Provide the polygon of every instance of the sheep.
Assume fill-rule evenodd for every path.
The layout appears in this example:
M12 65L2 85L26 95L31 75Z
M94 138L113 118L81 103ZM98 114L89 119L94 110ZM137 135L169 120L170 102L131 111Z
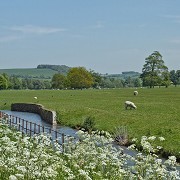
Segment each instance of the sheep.
M130 107L130 109L137 109L136 105L132 102L130 101L125 101L125 108L128 109L126 108Z
M34 99L37 99L37 97L34 97Z
M134 91L134 96L137 96L138 95L138 91Z

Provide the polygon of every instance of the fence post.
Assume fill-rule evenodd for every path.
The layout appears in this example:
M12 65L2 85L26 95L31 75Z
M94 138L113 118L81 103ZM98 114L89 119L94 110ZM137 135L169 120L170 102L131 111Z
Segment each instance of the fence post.
M9 124L11 128L11 120L13 119L10 118ZM13 117L11 115L10 115L10 117Z
M11 119L11 115L10 114L6 121L7 124L9 124L9 120ZM5 115L5 114L4 113L4 115ZM6 117L5 116L5 118L6 118Z
M36 134L36 123L34 123L34 134Z
M22 119L22 133L24 130L24 119Z
M38 126L39 133L40 135L40 123Z
M20 130L21 119L19 118L18 117L19 121L18 119L19 123L18 121L19 127L19 132Z
M30 122L30 138L31 136L32 124L32 122Z
M64 154L64 142L65 142L64 138L64 136L65 138L64 133L62 133L62 151Z
M27 133L27 129L28 125L27 124L27 120L26 123L26 135Z

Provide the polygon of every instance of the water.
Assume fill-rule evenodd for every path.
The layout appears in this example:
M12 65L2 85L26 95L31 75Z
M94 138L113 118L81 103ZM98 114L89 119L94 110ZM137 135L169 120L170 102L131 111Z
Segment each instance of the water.
M6 110L1 110L1 112L8 113L6 114L11 115L17 117L18 117L27 121L32 121L30 122L35 123L41 126L48 127L46 128L51 128L59 132L60 133L64 133L65 135L74 136L72 137L77 137L76 132L78 131L69 127L57 125L52 125L48 123L41 119L41 118L38 114L26 112L21 112Z

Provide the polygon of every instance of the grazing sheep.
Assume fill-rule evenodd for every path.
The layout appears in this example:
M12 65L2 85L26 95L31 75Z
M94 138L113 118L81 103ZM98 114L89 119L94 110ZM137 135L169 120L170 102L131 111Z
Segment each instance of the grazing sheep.
M138 95L138 91L134 91L134 95L137 96Z
M34 99L37 99L37 97L34 97Z
M128 106L130 109L137 109L136 105L132 102L130 101L125 101L125 107L127 110Z

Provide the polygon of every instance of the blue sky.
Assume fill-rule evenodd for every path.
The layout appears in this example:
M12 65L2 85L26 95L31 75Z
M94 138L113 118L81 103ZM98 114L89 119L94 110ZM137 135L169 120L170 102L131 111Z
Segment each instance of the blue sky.
M84 66L87 70L91 69L100 73L120 73L123 71L136 71L141 72L146 58L154 51L158 51L162 54L163 59L170 70L175 69L180 69L180 0L0 0L0 69L19 68L36 68L38 64L45 64L66 65L70 67Z

